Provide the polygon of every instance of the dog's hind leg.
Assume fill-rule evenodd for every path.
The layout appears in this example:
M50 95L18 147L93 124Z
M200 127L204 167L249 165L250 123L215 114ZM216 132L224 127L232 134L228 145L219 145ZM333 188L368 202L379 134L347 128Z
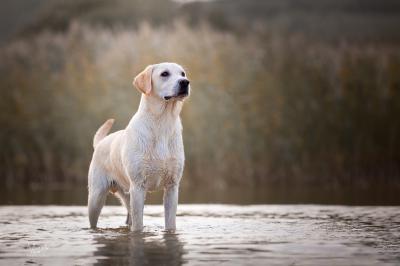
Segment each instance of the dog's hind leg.
M88 198L88 209L90 225L91 228L96 228L99 216L104 205L106 200L109 188L109 183L104 171L97 169L91 165L89 172L88 185L88 191L89 189Z
M119 188L117 192L115 193L116 195L120 200L122 204L126 207L127 211L127 216L126 221L125 223L130 226L132 224L131 220L130 209L130 196L129 192L125 192L121 189L123 188Z

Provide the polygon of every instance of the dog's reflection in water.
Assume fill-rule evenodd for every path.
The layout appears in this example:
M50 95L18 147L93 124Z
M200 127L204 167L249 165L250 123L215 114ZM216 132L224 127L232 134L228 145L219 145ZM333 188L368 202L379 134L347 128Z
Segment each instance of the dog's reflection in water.
M129 232L129 229L121 228L119 229L100 229L101 231L124 233L114 236L111 234L103 235L95 237L95 241L99 244L97 249L94 253L95 257L99 258L96 265L179 265L183 264L184 244L179 239L179 235L175 233L165 232L158 232L152 233L148 232L138 233L133 233Z

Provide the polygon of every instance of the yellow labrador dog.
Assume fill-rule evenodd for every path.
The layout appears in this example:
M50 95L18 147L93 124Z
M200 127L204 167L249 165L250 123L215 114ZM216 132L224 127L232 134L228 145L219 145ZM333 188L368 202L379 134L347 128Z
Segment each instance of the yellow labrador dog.
M161 63L159 64L151 65L135 77L133 85L142 92L141 100L137 111L125 129L107 135L111 128L114 120L110 119L101 126L96 133L93 141L94 151L88 174L88 207L90 226L95 229L101 210L105 203L106 197L109 191L115 194L127 209L128 213L127 222L131 227L131 231L141 231L143 227L143 211L146 192L163 187L164 191L165 230L172 230L176 228L175 219L178 200L178 189L184 166L184 150L182 138L182 127L180 116L183 100L188 97L190 90L189 81L186 76L184 69L179 65L174 63Z

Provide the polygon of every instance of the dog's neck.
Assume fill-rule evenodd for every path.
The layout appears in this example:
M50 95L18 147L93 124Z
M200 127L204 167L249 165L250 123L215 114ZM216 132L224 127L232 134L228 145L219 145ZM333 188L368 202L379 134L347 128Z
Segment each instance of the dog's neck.
M154 119L164 119L171 120L178 119L182 108L182 101L174 100L166 101L155 97L142 94L141 99L139 106L138 111L150 116Z
M136 114L129 123L128 127L130 127L130 124L134 123L136 119L140 119L141 123L145 123L149 127L154 127L161 128L172 133L176 127L176 123L180 123L180 113L182 108L183 102L176 100L165 101L161 99L155 97L142 94L140 103Z

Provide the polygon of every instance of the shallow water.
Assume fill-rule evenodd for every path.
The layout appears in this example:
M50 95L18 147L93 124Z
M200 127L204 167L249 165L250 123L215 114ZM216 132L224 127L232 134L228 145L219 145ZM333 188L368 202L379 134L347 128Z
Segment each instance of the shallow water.
M360 207L305 205L179 205L177 223L178 230L174 233L163 232L163 206L151 205L145 207L145 228L143 233L131 233L124 224L126 211L121 207L106 205L100 218L98 230L89 230L85 206L6 206L0 207L0 265L33 265L37 264L54 265L98 265L103 264L120 265L124 264L139 265L178 265L182 264L195 265L385 265L400 265L400 207Z

